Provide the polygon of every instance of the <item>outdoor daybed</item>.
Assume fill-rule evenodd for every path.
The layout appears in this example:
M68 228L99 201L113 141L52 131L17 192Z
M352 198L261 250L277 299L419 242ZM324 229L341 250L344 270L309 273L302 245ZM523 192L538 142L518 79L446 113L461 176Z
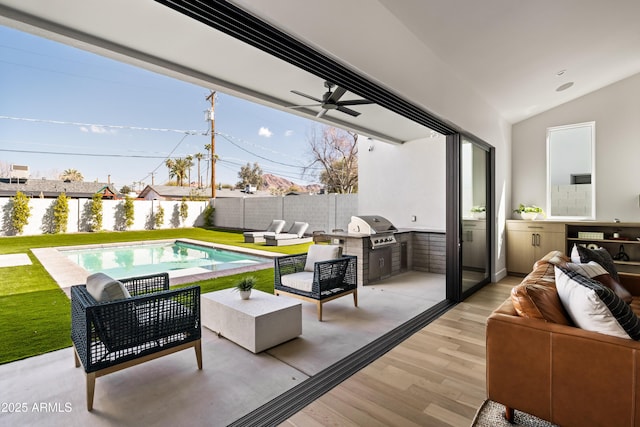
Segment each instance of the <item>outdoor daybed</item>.
M304 237L304 234L310 225L305 222L294 222L294 223L287 233L280 233L273 235L265 235L266 246L279 246L309 243L313 241L313 237Z
M510 297L490 315L487 322L486 337L486 369L488 398L505 405L507 418L513 420L514 408L562 426L640 426L640 345L638 333L638 318L632 313L640 313L640 287L629 276L619 275L623 289L616 286L617 271L607 269L594 258L579 256L580 264L576 263L576 257L568 258L559 251L553 251L535 263L533 270L520 284L512 289ZM591 323L589 330L585 328L585 318ZM594 260L600 268L593 264L583 264ZM583 327L576 326L576 320L581 323ZM619 323L623 315L627 320ZM584 276L590 270L596 271Z
M244 243L265 243L265 236L273 236L281 232L285 225L285 220L273 220L267 229L265 231L243 232L244 239Z
M193 286L169 291L169 277L167 273L124 279L117 281L102 273L95 273L87 278L87 285L71 286L71 311L72 319L71 332L76 367L83 365L86 375L87 410L93 409L95 378L191 347L195 349L198 368L202 370L200 308L200 286Z
M353 256L341 255L341 248L336 245L310 245L308 253L284 256L275 258L275 271L274 294L279 295L284 295L315 303L317 307L318 320L322 322L322 305L326 302L346 295L353 294L354 304L357 308L357 272L356 268L357 258Z

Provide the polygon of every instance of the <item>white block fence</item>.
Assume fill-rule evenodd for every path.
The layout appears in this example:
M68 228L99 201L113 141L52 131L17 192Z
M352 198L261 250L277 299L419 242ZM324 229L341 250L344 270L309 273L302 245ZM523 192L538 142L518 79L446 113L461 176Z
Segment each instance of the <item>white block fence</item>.
M154 229L153 222L154 214L160 204L164 210L164 222L160 229L200 226L204 224L203 213L210 201L187 201L188 215L183 224L179 214L180 201L134 200L134 224L127 230L147 230ZM53 224L53 208L57 199L47 199L33 198L29 200L31 216L21 235L36 235L49 233ZM92 199L69 199L69 213L67 227L67 233L90 231L90 208ZM124 200L103 200L103 230L114 231L123 230L124 217L123 212ZM10 236L15 235L11 222L12 198L0 198L0 236Z

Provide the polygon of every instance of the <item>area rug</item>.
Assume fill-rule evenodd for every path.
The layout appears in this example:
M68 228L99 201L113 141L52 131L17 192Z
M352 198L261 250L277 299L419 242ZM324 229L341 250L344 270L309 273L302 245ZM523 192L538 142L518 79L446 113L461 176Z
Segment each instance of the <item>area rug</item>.
M517 410L515 410L515 422L512 424L507 421L504 417L504 413L505 409L503 405L487 399L478 410L472 424L472 427L511 427L515 426L532 427L557 427L556 425L544 420Z

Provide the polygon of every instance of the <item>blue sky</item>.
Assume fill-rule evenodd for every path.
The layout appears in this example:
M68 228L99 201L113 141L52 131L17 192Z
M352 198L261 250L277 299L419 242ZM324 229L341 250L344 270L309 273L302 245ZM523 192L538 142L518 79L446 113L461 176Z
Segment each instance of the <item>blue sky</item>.
M180 81L0 25L0 175L12 164L28 165L33 178L45 177L54 180L65 169L76 169L82 173L86 181L107 182L108 175L117 188L142 181L151 185L151 172L155 171L155 184L163 184L169 179L164 160L169 154L172 158L206 152L203 146L211 142L209 121L205 121L205 111L211 106L207 99L209 89ZM240 165L257 161L265 173L272 173L302 184L315 181L311 176L301 177L301 166L310 160L307 137L310 128L317 125L313 121L246 101L218 92L215 109L216 152L221 157L216 166L216 182L235 184ZM201 162L201 176L206 177L206 164ZM197 169L196 165L192 170L192 181L196 181ZM197 131L194 136L180 131Z

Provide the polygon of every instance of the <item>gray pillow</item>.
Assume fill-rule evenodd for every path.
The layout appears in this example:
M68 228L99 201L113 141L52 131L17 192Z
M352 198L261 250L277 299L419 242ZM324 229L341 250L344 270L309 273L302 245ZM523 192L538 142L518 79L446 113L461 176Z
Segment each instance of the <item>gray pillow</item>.
M104 273L98 272L100 273L95 273L87 277L86 286L88 293L98 302L107 302L122 299L129 298L130 294L121 282L112 278Z

